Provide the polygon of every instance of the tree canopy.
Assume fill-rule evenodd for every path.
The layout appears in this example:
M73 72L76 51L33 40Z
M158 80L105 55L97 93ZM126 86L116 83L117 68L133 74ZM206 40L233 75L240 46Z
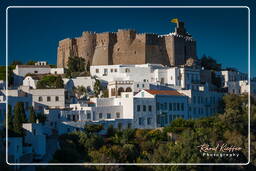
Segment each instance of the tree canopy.
M55 88L64 88L64 83L61 76L49 75L44 76L41 80L40 79L37 83L37 88L40 89L45 89L50 88L48 89Z
M200 58L201 63L201 67L205 67L203 68L209 70L220 71L221 69L221 64L218 64L216 60L209 56L203 55L201 59Z

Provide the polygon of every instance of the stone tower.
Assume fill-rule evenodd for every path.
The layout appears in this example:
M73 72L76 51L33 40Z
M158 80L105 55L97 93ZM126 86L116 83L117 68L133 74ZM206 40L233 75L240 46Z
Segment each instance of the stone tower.
M151 34L147 33L139 34L134 30L127 29L129 30L120 29L114 33L107 32L101 33L83 32L82 37L60 40L58 48L57 67L66 67L69 56L76 56L81 57L90 62L91 65L101 65L124 64L136 64L155 63L170 66L185 65L187 59L192 58L196 59L196 42L191 35L187 33L183 22L178 22L174 32L165 35Z

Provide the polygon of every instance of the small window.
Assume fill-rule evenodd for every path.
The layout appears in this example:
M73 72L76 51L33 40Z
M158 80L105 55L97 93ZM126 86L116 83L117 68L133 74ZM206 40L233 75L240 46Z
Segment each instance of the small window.
M132 123L128 123L127 128L130 129L132 125L130 124Z
M107 113L107 119L111 119L111 114L109 113Z
M140 117L139 120L139 125L143 125L143 118Z
M87 113L87 119L91 119L91 113Z
M43 101L43 99L40 95L38 100L40 101Z
M152 106L150 104L148 107L148 111L151 112L152 110Z
M118 111L116 114L116 118L120 118L120 113Z
M148 117L150 118L147 118L147 124L150 125L151 125L152 121L152 118Z
M102 113L99 113L99 119L102 119L102 115L103 117Z
M113 70L113 69L111 69L110 71L112 74Z
M34 73L38 73L38 71L34 71Z
M117 69L113 70L116 72L117 72Z
M99 73L99 69L96 69L96 73Z
M57 95L55 98L55 101L59 101L59 97Z
M169 110L172 111L173 110L172 107L172 103L169 103Z
M51 101L51 97L49 96L47 96L47 100L48 102Z
M143 105L143 112L146 112L146 105Z
M141 111L140 110L140 105L137 105L137 112Z
M184 111L184 103L181 103L181 111Z

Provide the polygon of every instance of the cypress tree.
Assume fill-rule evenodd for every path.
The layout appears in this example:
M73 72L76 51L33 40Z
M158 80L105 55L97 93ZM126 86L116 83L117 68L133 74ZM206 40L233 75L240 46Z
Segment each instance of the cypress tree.
M34 110L32 106L30 109L30 115L29 122L32 123L36 123L36 115Z

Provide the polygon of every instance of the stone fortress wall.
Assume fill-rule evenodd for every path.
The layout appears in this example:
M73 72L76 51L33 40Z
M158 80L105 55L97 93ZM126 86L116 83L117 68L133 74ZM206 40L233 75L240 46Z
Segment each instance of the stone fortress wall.
M104 65L127 64L141 64L150 63L161 64L169 66L184 65L189 57L196 59L196 41L185 30L183 22L178 22L174 32L166 35L151 34L147 33L143 34L139 34L134 30L127 29L129 30L120 29L115 33L107 32L101 33L87 32L83 32L82 36L77 38L68 38L60 41L58 46L57 63L57 67L66 67L68 59L68 57L73 56L83 57L87 61L89 61L91 65Z

